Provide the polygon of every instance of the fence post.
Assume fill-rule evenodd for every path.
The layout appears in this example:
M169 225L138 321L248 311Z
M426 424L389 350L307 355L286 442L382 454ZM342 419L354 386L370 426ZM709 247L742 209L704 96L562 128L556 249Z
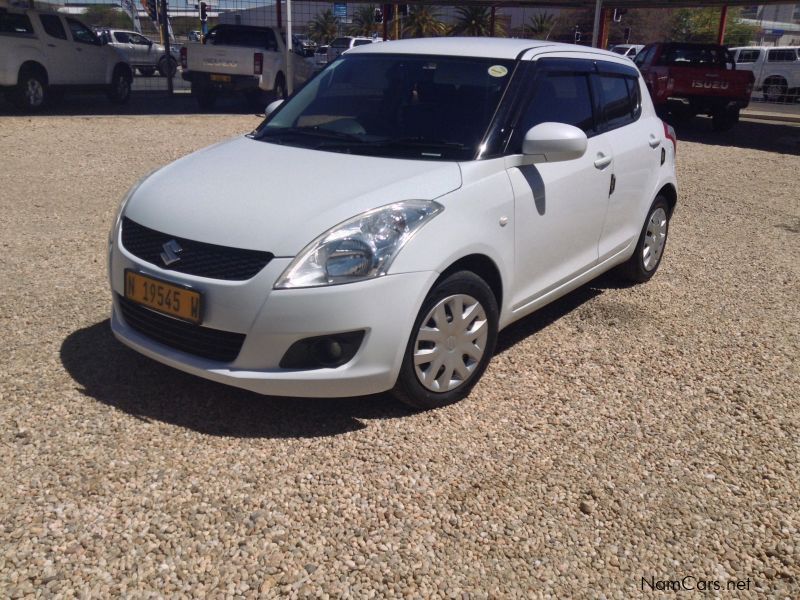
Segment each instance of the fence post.
M171 65L170 38L169 33L170 29L168 23L168 4L167 0L161 0L160 4L161 10L160 26L161 30L161 34L164 42L165 54L166 72L164 75L167 80L167 87L168 95L172 96L174 92L173 74L170 67Z
M718 32L717 41L717 45L722 45L724 42L727 20L728 5L723 5L720 16Z

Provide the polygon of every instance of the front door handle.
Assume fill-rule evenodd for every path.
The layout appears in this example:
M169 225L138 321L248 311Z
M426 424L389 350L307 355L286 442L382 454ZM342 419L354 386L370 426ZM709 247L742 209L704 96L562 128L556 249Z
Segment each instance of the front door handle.
M613 158L611 155L605 155L601 152L597 154L597 158L594 162L594 166L599 169L603 169L607 167L612 162Z
M656 136L654 134L650 134L649 139L649 144L651 148L657 148L660 144L660 139Z

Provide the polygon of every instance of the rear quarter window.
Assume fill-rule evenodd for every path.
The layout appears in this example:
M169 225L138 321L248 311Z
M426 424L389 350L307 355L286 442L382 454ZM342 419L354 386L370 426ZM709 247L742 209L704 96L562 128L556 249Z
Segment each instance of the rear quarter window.
M32 35L34 32L32 25L27 15L19 13L10 13L0 9L0 34L11 34Z
M641 98L638 78L616 73L601 73L596 78L599 95L600 117L606 129L615 129L634 122L639 116L641 112Z
M770 62L794 62L797 58L797 51L793 49L778 49L774 50L769 50L767 60Z

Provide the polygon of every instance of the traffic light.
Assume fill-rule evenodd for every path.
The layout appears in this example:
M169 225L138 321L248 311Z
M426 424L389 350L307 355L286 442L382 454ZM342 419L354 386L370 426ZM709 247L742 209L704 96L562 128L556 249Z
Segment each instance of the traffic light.
M383 13L381 9L382 8L376 7L374 11L374 23L379 24L383 23Z
M151 20L155 23L159 22L158 21L158 12L156 0L141 0L142 4Z
M200 14L200 21L202 22L206 22L208 18L207 11L207 6L206 2L200 2L199 8Z

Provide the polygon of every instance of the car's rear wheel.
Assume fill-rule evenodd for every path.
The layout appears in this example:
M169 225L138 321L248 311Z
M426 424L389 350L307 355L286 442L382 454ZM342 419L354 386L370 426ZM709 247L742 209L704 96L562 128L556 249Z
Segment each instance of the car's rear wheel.
M159 60L158 64L158 68L159 74L163 77L167 77L171 78L174 77L177 70L177 63L176 59L172 57L168 57L164 56Z
M282 74L279 74L276 79L275 84L273 90L273 95L275 100L279 99L283 99L287 98L288 94L285 78Z
M619 273L626 279L632 282L639 283L648 281L656 272L661 262L666 245L671 209L665 196L659 195L650 207L633 255L619 267Z
M37 112L43 108L48 98L48 93L47 78L40 68L26 67L19 73L18 83L11 96L12 100L17 107L27 112Z
M124 104L130 99L132 78L131 73L128 69L118 66L114 71L108 93L109 99L116 104Z
M768 78L763 85L763 95L765 100L772 102L779 102L783 100L788 90L787 82L781 78Z
M450 275L435 285L423 302L408 341L401 369L393 393L401 401L416 408L431 409L454 403L466 397L485 371L493 353L497 337L499 312L495 296L484 280L470 271L460 271Z

